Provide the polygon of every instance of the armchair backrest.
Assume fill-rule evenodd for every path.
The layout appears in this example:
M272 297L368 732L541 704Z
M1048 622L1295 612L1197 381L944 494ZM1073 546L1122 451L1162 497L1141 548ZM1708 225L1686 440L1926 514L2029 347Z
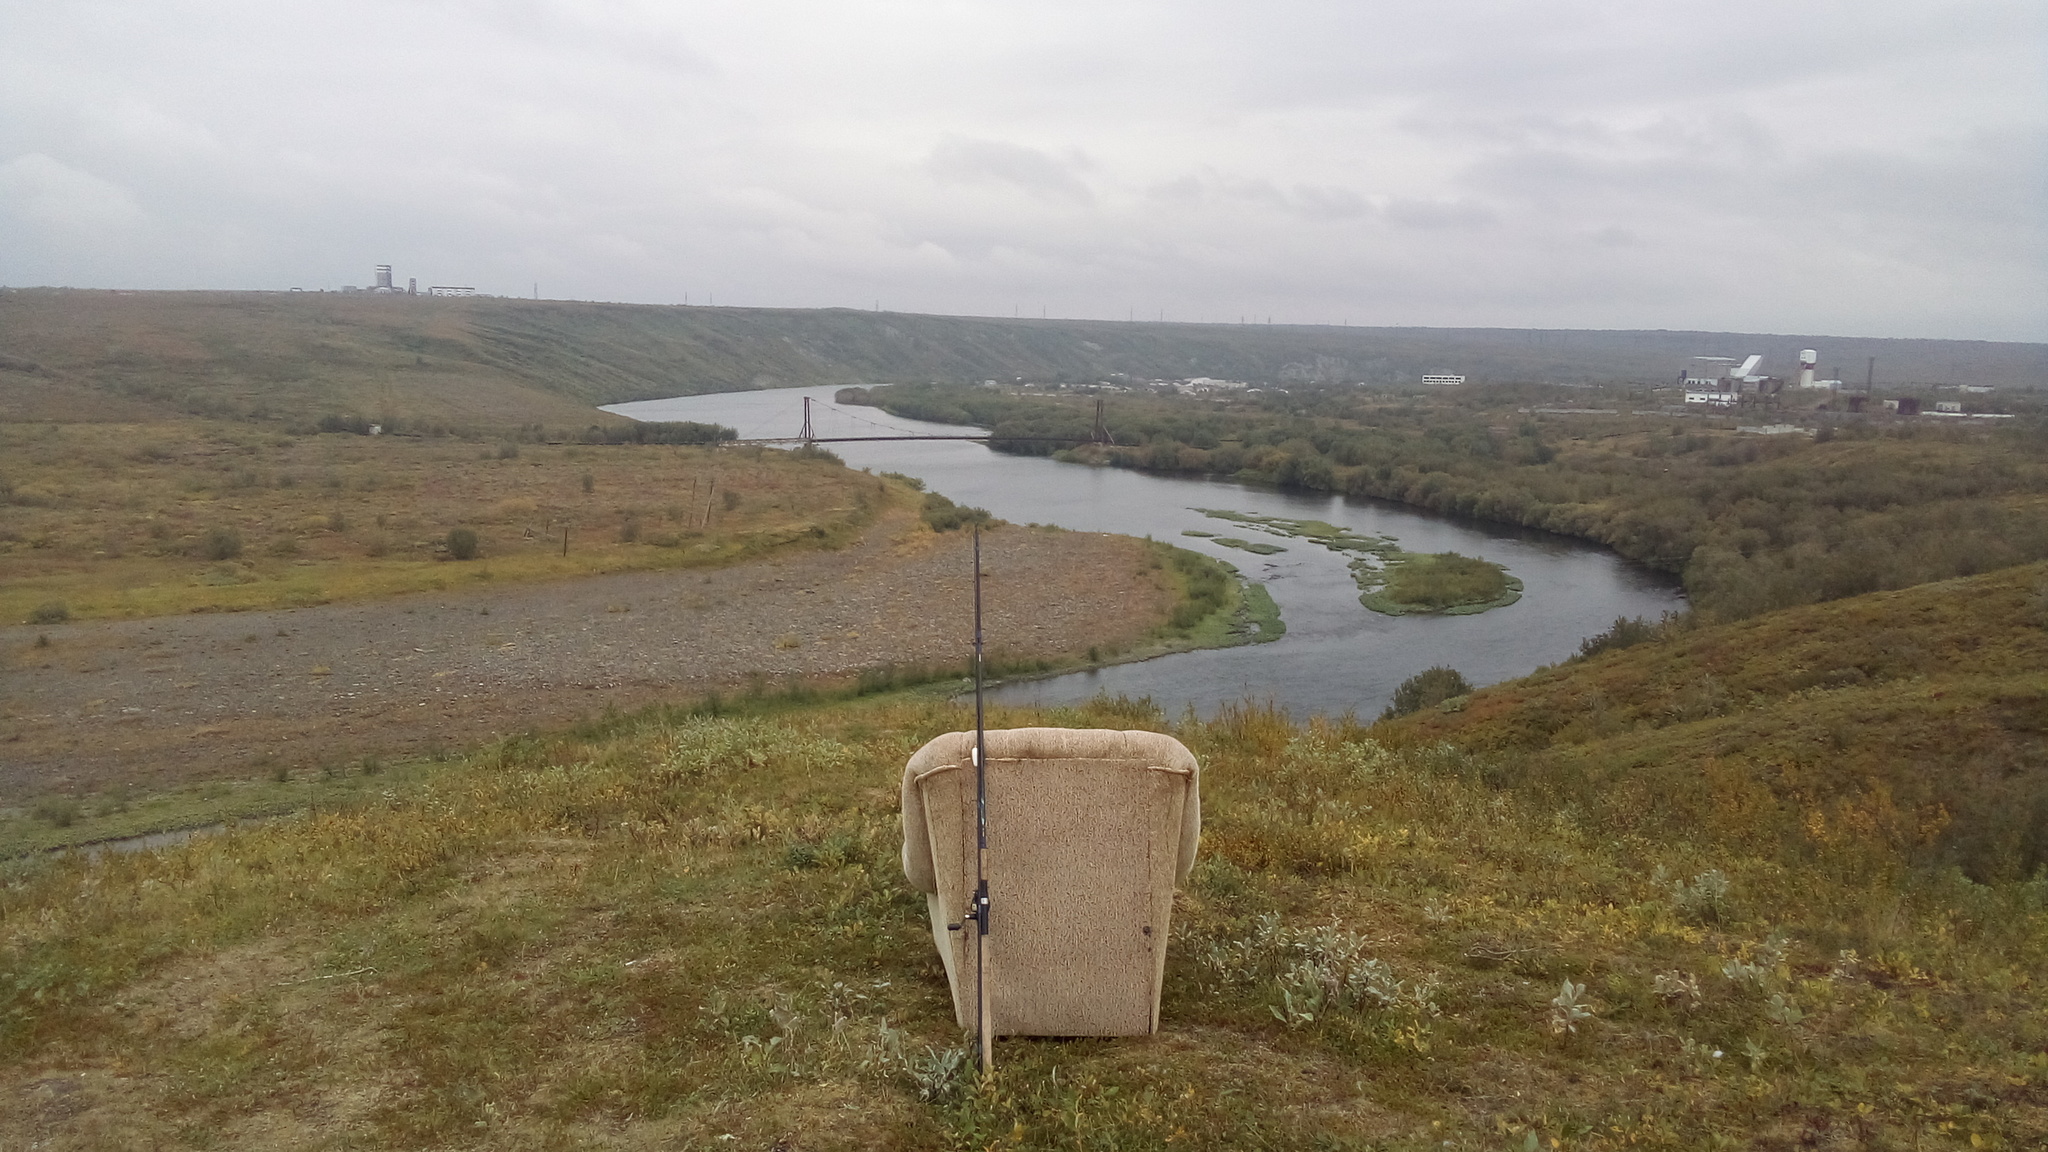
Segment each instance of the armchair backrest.
M1200 829L1198 766L1189 750L1171 737L1152 732L1028 728L988 731L990 934L984 939L961 916L968 909L977 873L973 733L950 733L933 740L911 758L902 777L905 876L928 896L934 936L947 970L959 1023L973 1025L975 951L986 941L985 970L996 1035L1129 1035L1155 1032L1174 888L1185 879L1195 859Z

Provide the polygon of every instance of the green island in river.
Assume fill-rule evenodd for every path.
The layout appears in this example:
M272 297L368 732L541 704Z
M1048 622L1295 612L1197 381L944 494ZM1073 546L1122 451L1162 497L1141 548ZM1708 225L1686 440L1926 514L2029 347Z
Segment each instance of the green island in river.
M1395 616L1419 613L1466 616L1510 605L1521 599L1524 584L1496 563L1455 553L1415 553L1402 550L1393 537L1357 534L1319 520L1276 517L1219 509L1197 508L1203 515L1272 534L1310 540L1334 551L1351 554L1350 567L1359 586L1361 603L1369 610ZM1271 545L1247 549L1263 551ZM1219 538L1216 543L1233 543Z

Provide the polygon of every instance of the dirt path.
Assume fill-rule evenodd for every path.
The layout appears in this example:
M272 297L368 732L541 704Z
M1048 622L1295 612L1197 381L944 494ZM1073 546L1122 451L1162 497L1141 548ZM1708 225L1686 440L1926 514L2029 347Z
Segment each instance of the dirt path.
M251 776L273 763L299 768L361 757L460 748L498 735L656 701L681 701L746 685L751 678L841 678L872 667L965 664L971 641L970 539L966 533L932 534L907 514L882 520L855 544L836 551L799 552L724 569L621 574L558 584L512 586L300 609L0 629L0 804L52 791L83 793L122 783L146 791L195 779ZM1137 540L1008 526L984 536L984 590L991 655L1037 657L1130 643L1163 620L1172 603Z

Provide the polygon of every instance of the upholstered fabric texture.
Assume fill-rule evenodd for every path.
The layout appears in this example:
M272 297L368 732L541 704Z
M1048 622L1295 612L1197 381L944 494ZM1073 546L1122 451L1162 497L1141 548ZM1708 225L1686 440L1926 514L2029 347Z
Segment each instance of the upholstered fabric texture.
M1174 888L1186 879L1199 845L1199 770L1193 755L1173 737L1151 732L1028 728L987 732L989 934L982 938L965 919L975 887L977 856L973 732L946 733L924 746L908 761L902 778L903 860L906 877L927 896L935 943L945 964L959 1024L971 1029L976 1015L976 949L981 948L996 1035L1131 1035L1155 1032Z

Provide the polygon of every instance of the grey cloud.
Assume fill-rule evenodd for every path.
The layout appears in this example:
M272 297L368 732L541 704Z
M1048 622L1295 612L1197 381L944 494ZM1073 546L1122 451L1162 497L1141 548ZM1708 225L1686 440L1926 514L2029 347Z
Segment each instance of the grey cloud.
M31 226L63 229L82 236L103 237L107 228L122 229L142 223L146 215L130 191L112 182L39 152L17 156L0 164L0 210Z
M1721 0L1616 7L1605 0L1483 0L1436 6L1293 0L1258 13L1216 0L1022 0L1013 5L689 5L571 0L98 0L94 5L0 4L0 282L150 287L275 287L363 282L372 263L392 262L435 281L603 299L802 305L845 304L1004 314L1042 302L1056 314L1221 319L1255 313L1302 321L1807 330L2048 339L2047 111L2034 76L2048 13L2036 0L1867 0L1847 22L1831 7Z
M1416 229L1456 229L1465 230L1488 227L1498 222L1495 214L1482 205L1465 201L1447 200L1443 201L1396 199L1386 204L1385 215L1390 222L1400 227Z
M1089 167L1085 157L1074 151L1061 158L1038 150L1002 141L949 137L934 148L927 163L928 170L941 181L1005 184L1042 198L1085 205L1094 203L1095 196L1075 172Z
M1374 210L1368 198L1352 189L1338 185L1297 184L1285 189L1266 179L1222 175L1214 172L1189 174L1155 184L1145 191L1147 198L1158 203L1188 206L1209 203L1248 204L1308 221L1324 222L1352 219L1370 215Z

